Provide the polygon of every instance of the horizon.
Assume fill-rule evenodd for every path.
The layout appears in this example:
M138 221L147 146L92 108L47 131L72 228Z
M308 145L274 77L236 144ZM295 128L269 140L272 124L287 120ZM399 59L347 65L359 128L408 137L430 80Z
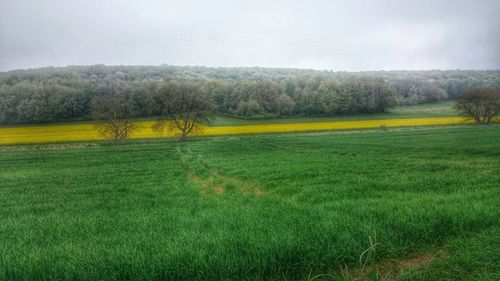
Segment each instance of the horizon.
M21 68L6 70L0 70L0 73L6 73L20 71L32 71L46 69L61 69L75 67L90 67L94 66L115 67L177 67L200 68L229 69L270 69L293 70L302 70L322 72L339 72L352 73L375 72L415 72L438 71L446 72L447 71L500 71L500 68L470 69L451 69L453 68L445 69L432 68L426 69L381 69L359 70L345 70L323 69L309 68L291 67L269 66L220 66L198 65L184 65L168 64L164 63L155 65L151 64L108 64L98 63L96 64L81 64L59 65L51 65L29 68Z

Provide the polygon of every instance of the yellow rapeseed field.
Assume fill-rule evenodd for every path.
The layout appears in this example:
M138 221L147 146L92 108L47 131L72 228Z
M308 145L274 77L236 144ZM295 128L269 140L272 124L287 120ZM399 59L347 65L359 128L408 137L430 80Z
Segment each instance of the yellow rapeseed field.
M289 132L322 131L332 130L363 129L385 127L419 126L438 125L447 125L462 124L468 122L460 117L440 117L436 118L423 118L389 119L365 120L301 123L275 124L225 126L212 127L204 126L203 131L200 135L207 136L251 134ZM78 124L42 125L33 126L0 127L0 144L44 143L61 142L103 140L103 137L98 134L94 125L90 123ZM139 121L135 123L140 130L130 136L131 139L141 139L165 137L170 137L174 135L168 133L160 135L153 129L154 121Z

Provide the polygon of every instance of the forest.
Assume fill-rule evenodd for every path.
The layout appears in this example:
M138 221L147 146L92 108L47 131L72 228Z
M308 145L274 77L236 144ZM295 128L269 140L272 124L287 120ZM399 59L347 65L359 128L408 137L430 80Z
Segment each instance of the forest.
M160 90L171 84L187 84L196 89L201 94L206 95L218 114L246 117L251 116L265 116L269 117L298 116L340 115L383 112L393 105L412 105L453 99L467 89L477 87L500 88L500 70L473 71L461 70L342 72L296 69L250 67L240 68L223 68L163 65L159 66L116 66L94 65L85 66L51 67L27 70L18 70L0 73L0 124L15 124L86 120L91 118L92 103L102 97L119 96L131 109L133 117L157 116L157 102L162 94Z

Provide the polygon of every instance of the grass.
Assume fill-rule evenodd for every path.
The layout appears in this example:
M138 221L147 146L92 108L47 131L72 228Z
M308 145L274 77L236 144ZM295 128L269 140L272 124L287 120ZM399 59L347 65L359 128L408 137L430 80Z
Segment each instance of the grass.
M267 116L256 116L244 117L225 115L216 115L213 119L207 126L224 126L247 125L270 124L297 123L307 123L352 120L380 119L403 118L443 117L454 117L458 116L456 111L453 107L455 101L443 101L439 102L405 106L398 106L391 108L386 113L374 114L342 115L310 117L305 116L299 117L294 117L274 118ZM74 121L64 121L52 123L27 124L7 125L0 125L0 129L5 128L14 128L38 126L71 125L86 125L91 122L88 120L78 120ZM137 122L156 121L158 117L152 116L133 119Z
M349 115L329 116L315 117L271 118L264 116L260 117L256 116L248 117L222 116L217 116L211 121L210 126L227 126L248 125L271 124L304 123L326 122L337 121L356 120L379 119L410 118L437 117L458 117L457 111L453 108L454 102L451 101L432 103L408 106L399 106L389 109L388 112L377 114L365 114Z
M74 148L56 149L55 145L22 146L6 147L0 157L0 280L311 280L498 280L500 223L500 126L494 125L488 127L458 126L449 128L393 129L343 133L311 133L194 139L185 143L134 141L120 147L94 143L91 147L74 144ZM433 253L443 251L434 259L412 259L418 253ZM387 264L393 260L400 261L399 267L389 270Z

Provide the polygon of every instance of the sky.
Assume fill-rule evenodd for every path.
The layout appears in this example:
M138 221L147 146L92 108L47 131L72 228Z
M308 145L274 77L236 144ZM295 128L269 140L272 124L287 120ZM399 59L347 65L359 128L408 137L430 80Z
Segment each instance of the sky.
M102 64L111 65L162 65L250 66L322 69L338 71L446 69L500 69L500 0L305 0L299 1L267 0L212 0L208 1L126 0L0 0L0 71L53 66Z

